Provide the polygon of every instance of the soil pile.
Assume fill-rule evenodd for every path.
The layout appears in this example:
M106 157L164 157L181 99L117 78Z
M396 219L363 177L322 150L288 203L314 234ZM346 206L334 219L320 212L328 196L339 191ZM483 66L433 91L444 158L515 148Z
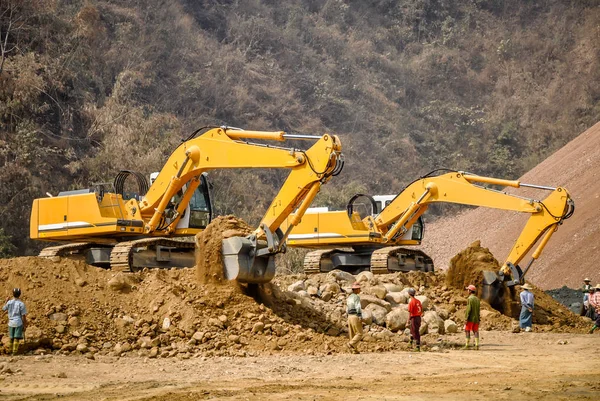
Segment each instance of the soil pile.
M58 352L64 354L104 355L184 358L219 355L248 356L274 353L295 354L319 354L345 351L347 336L345 308L350 285L356 280L362 281L364 292L361 297L365 305L365 339L360 348L367 352L408 349L408 338L403 327L407 287L413 287L418 290L427 312L424 327L424 349L434 350L462 345L446 335L458 331L463 323L466 300L464 291L447 286L445 273L416 273L373 276L366 272L356 276L337 271L311 276L279 276L268 285L244 287L230 282L198 283L196 269L159 270L155 269L128 274L112 272L89 266L82 262L58 258L54 261L33 257L0 260L0 287L8 298L13 287L20 287L29 312L30 325L26 333L28 348L37 353ZM540 314L534 314L534 330L583 332L588 324L586 320L573 315L547 295L547 302L540 297L538 302ZM482 330L511 330L515 320L501 314L484 304L482 308ZM6 326L1 326L2 342L7 343Z
M196 235L196 266L199 283L220 282L224 280L222 256L222 240L226 238L237 236L244 237L254 231L248 224L232 215L220 216L215 219L201 232Z
M576 207L574 215L560 226L547 245L539 259L534 264L527 276L529 280L544 289L560 288L564 285L574 288L582 284L584 276L590 276L594 282L600 282L600 277L597 262L600 258L600 227L598 223L598 211L600 207L600 123L597 123L523 176L519 180L524 183L566 188L574 199ZM528 216L519 213L487 208L477 208L456 216L448 216L428 225L423 243L423 250L432 257L437 269L445 270L451 258L461 249L478 238L488 246L494 255L505 257L509 252L524 226ZM543 200L548 195L547 191L523 188L507 188L506 192ZM530 259L526 256L525 261Z
M499 271L500 267L499 263L487 248L482 247L480 241L476 241L468 247L456 255L451 259L449 268L447 272L446 281L448 285L458 289L462 289L471 284L475 285L478 288L482 288L483 280L483 272L490 271L495 273Z

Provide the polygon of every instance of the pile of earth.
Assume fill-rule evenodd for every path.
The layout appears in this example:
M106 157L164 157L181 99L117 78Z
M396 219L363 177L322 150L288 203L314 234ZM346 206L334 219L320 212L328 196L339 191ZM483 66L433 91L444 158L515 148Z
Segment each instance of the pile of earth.
M408 349L406 330L406 289L416 287L426 310L423 327L425 350L437 350L460 346L461 340L452 334L463 326L466 301L465 289L448 286L445 274L416 272L374 276L368 272L355 276L339 271L314 275L277 276L271 283L260 286L245 286L223 280L221 268L211 265L202 269L146 270L135 273L117 273L89 266L82 261L57 258L53 260L31 257L0 260L0 285L7 299L13 287L20 287L29 312L30 324L26 332L27 348L35 353L83 354L92 359L96 355L187 358L201 356L249 356L274 353L293 354L316 354L344 352L347 339L345 304L350 285L359 280L364 288L363 299L366 338L360 347L362 351L371 352ZM535 331L583 332L588 324L585 319L574 315L549 296L535 290L538 307L534 316ZM482 330L511 330L515 320L482 303ZM228 217L215 222L225 230L213 230L214 240L205 243L205 252L198 257L213 261L219 259L220 240L235 223ZM7 343L6 326L2 326L2 342Z

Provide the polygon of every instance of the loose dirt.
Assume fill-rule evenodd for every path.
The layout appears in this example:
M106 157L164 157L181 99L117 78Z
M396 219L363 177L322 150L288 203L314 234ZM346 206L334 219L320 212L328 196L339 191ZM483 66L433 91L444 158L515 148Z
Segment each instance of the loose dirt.
M47 400L51 399L103 401L190 401L211 399L238 400L312 401L353 400L513 400L517 399L540 400L568 400L597 399L600 394L600 386L597 379L600 374L600 359L593 354L599 337L581 334L488 332L482 331L480 351L444 350L437 352L412 353L395 351L380 353L317 355L284 355L278 354L241 358L219 357L184 359L156 359L103 356L91 361L81 356L45 356L12 358L0 357L0 364L16 373L0 375L0 397L4 400ZM456 333L448 340L462 344L464 336Z

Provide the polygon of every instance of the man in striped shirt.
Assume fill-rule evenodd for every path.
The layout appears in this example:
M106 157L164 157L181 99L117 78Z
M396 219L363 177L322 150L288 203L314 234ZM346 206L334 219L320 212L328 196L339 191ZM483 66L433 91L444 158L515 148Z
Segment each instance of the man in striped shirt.
M600 328L600 284L597 284L595 288L596 290L591 296L589 300L590 306L591 307L595 308L596 312L596 318L595 323L589 332L591 335L599 326Z

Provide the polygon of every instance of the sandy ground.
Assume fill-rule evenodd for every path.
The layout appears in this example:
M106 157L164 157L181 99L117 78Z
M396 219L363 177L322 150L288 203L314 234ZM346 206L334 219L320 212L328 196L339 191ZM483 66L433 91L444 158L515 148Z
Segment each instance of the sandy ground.
M159 400L170 401L208 399L247 400L453 400L466 398L476 400L504 399L555 400L597 399L600 395L600 358L598 351L600 335L537 333L482 332L482 346L480 351L452 349L435 352L399 352L310 356L286 356L274 355L251 358L216 357L183 360L103 357L93 360L77 357L52 356L2 357L0 363L7 363L17 374L5 375L0 382L0 399L9 400ZM447 338L449 342L462 343L462 334Z

